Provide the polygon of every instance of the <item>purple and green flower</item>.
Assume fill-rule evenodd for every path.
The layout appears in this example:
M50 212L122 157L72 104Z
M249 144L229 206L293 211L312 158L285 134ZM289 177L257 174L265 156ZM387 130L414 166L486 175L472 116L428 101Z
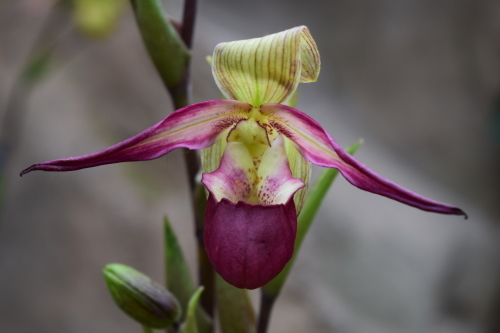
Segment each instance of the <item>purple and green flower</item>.
M208 191L204 237L206 250L215 269L226 281L237 287L251 289L263 286L280 272L293 255L297 226L297 217L300 212L310 177L311 163L324 167L338 169L348 182L361 189L393 199L422 210L445 214L466 215L461 209L420 196L376 174L343 150L317 122L306 114L285 104L296 90L299 82L315 82L320 72L320 56L316 45L305 25L260 38L218 44L211 59L214 79L227 100L215 100L194 104L177 110L157 124L137 135L102 151L82 156L55 160L36 164L22 171L21 175L35 170L54 171L70 171L113 163L150 160L160 157L177 148L200 149L203 168L202 182Z

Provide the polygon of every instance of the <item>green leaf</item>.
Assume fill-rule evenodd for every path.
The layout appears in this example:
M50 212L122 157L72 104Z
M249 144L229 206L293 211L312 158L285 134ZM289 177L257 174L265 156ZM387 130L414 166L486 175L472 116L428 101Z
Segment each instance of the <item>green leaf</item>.
M255 333L255 314L247 290L237 288L229 284L216 273L216 285L218 308L220 324L222 333Z
M180 302L184 314L182 319L185 319L187 307L190 299L196 289L194 284L186 261L182 250L172 227L167 217L164 217L164 232L165 246L166 286ZM199 330L200 333L212 332L212 320L200 307L197 311Z
M197 312L198 304L199 300L204 288L200 286L191 298L188 304L187 316L185 321L180 328L179 333L199 333L197 322Z
M188 49L174 26L166 16L160 0L131 0L137 23L145 45L150 56L166 87L169 89L176 87L183 79L190 59L190 54Z
M195 292L195 287L190 274L188 266L179 243L170 223L167 217L164 217L165 256L166 262L166 283L167 289L173 293L179 301L183 310L185 310L191 296Z
M265 295L276 298L279 294L294 263L303 241L324 198L333 182L339 173L337 169L327 168L326 167L320 175L305 198L304 206L298 218L297 235L295 242L295 250L292 258L278 276L262 288L262 291ZM354 154L364 141L360 140L345 150L350 154Z

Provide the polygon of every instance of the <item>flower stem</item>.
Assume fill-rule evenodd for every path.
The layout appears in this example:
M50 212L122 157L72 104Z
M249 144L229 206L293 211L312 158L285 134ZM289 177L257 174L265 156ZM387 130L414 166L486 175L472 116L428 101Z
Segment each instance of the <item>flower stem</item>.
M188 49L192 49L192 44L194 33L194 29L196 18L197 0L185 0L184 4L182 24L180 33L181 37ZM189 105L190 71L188 62L185 70L184 77L178 86L169 89L170 94L172 97L175 109L178 109ZM200 166L199 159L195 151L192 151L185 149L185 160L188 172L189 184L194 196L195 186L195 178Z
M188 88L189 75L188 74L189 69L186 69L185 79L177 86L173 88L168 89L170 95L172 99L173 105L176 110L184 107L190 105L189 100L190 100ZM184 157L187 170L189 186L191 193L194 198L195 184L195 179L200 166L199 158L196 151L192 150L184 149Z
M198 252L199 284L205 287L205 291L201 294L200 304L208 315L213 318L214 314L215 276L213 268L209 260L205 249L203 240L204 226L204 219L206 199L204 188L201 184L197 184L195 180L197 174L200 168L200 164L199 157L196 151L192 150L184 149L184 157L188 179L192 200L192 208L195 218L195 234L197 242ZM186 70L186 77L181 86L176 88L175 90L169 89L170 94L175 108L178 109L189 105L188 82L189 75Z
M160 0L130 0L147 50L170 95L175 110L188 106L190 102L190 57L189 50L192 46L196 16L197 0L185 0L184 7L183 19L180 25L172 23L167 17ZM200 167L199 157L196 152L185 149L184 156L191 197L191 208L194 214L199 257L200 284L204 286L205 290L201 297L201 303L207 314L213 317L214 291L214 273L205 251L203 243L204 205L196 196L197 191L195 179ZM170 42L166 44L163 39Z
M205 249L203 240L204 226L204 219L206 200L204 189L201 184L196 184L195 179L200 167L199 157L195 151L185 149L184 157L187 169L189 185L191 190L193 201L193 209L195 217L195 229L198 251L199 283L206 288L200 298L201 306L212 319L214 314L215 276L213 268L209 260ZM188 48L191 50L194 33L194 29L196 18L197 0L185 0L182 24L181 29L181 37ZM183 80L175 87L168 89L174 104L175 110L189 105L190 72L188 64L185 71Z
M196 18L197 4L197 0L185 0L181 32L181 36L187 47L190 49L192 48L192 44L194 32L194 27Z
M261 300L260 311L258 321L257 333L266 333L268 328L270 318L274 303L275 302L277 298L273 296L268 295L262 291L261 296Z
M170 96L171 96L173 105L175 110L182 108L189 105L190 104L189 102L190 98L189 96L187 80L183 79L176 87L173 87L168 89Z

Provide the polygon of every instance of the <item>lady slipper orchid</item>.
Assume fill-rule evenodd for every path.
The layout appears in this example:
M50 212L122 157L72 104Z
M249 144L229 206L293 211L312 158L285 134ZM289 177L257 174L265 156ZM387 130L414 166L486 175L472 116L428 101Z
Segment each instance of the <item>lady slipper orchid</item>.
M84 156L55 160L34 165L23 171L21 175L34 170L55 171L68 171L119 162L151 160L160 157L177 148L202 149L203 174L202 181L208 191L204 238L207 252L216 271L228 282L237 287L252 289L265 285L280 272L293 254L297 220L310 174L310 163L325 167L338 169L351 184L363 190L382 195L423 210L445 214L466 215L461 209L422 197L376 174L344 151L317 122L303 112L283 104L291 97L300 82L315 82L319 74L320 59L317 47L307 28L302 26L260 38L219 44L215 49L212 60L212 70L215 81L227 100L215 100L194 104L176 111L154 126L135 136L104 150Z

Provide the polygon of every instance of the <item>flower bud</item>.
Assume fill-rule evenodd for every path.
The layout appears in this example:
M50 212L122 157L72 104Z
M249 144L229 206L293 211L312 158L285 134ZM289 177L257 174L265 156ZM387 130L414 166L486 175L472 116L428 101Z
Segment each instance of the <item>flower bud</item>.
M181 309L178 301L168 290L145 275L128 266L114 263L115 264L109 264L104 268L103 273L109 290L116 304L127 314L139 323L148 327L161 329L166 328L179 319L181 314Z
M90 38L101 38L109 36L116 28L126 3L124 0L73 0L73 14L76 25L80 31Z

